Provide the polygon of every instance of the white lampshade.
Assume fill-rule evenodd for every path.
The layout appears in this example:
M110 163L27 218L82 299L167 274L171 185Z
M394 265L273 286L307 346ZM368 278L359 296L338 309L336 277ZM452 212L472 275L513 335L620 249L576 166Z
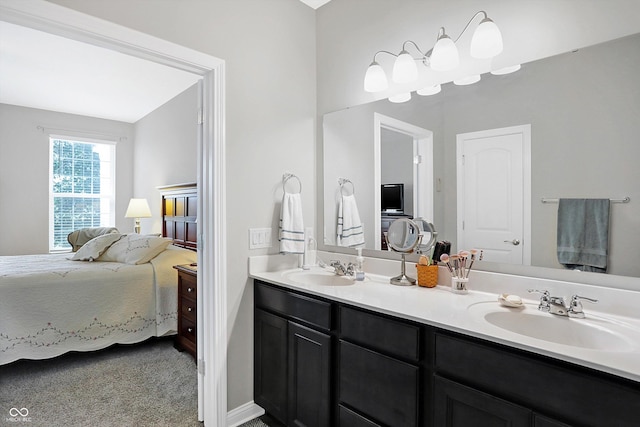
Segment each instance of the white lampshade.
M410 83L418 79L418 70L414 59L407 51L403 50L396 59L394 63L393 70L392 78L394 82L399 83Z
M469 85L473 84L481 80L481 76L479 75L470 75L462 78L456 79L452 82L456 85L461 85L459 86Z
M454 42L446 34L442 34L438 39L432 51L430 58L430 66L433 70L440 71L448 71L456 68L459 64L459 56L457 48Z
M368 92L379 92L388 89L388 83L386 75L382 67L378 63L374 61L368 68L365 75L364 84L364 90Z
M402 93L394 95L393 95L388 98L390 102L395 103L401 103L409 101L411 98L411 93L409 92L405 92L407 93Z
M152 216L147 200L142 198L132 198L129 203L125 216L127 218L147 218Z
M425 96L433 95L439 93L441 90L441 84L436 84L438 85L430 86L417 90L416 92L418 95Z
M496 75L504 75L512 73L517 71L521 69L521 65L520 64L516 64L516 65L509 66L494 70L491 71L491 74Z
M475 31L471 40L470 53L473 58L484 59L491 58L501 53L503 49L503 42L501 32L495 23L487 17L488 18L483 19Z

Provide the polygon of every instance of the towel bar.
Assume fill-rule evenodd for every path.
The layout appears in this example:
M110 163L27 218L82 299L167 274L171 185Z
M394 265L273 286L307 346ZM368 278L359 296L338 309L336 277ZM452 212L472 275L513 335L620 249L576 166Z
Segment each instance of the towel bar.
M626 196L628 197L626 197L622 199L610 199L611 204L612 203L629 203L630 201L630 197ZM542 198L541 201L543 203L558 203L559 199Z

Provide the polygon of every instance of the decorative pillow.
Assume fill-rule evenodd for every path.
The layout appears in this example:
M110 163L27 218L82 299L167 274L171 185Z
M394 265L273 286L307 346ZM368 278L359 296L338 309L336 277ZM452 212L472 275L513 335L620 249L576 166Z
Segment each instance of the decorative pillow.
M120 239L122 235L118 233L109 233L93 238L82 246L70 259L80 261L93 261L102 255L112 244Z
M130 264L142 264L148 262L166 249L172 240L170 239L149 235L129 234L124 236L113 244L101 255L100 260L103 261L120 262Z
M99 236L110 233L119 233L118 229L114 227L95 227L93 228L84 228L76 230L68 234L67 239L69 243L72 247L72 251L75 252L79 250L82 246L92 239Z

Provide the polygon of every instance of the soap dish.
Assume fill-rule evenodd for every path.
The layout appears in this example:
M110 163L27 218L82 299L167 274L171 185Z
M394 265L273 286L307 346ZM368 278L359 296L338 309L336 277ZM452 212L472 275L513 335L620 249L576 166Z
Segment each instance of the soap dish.
M500 294L498 297L498 302L502 305L507 307L516 308L520 308L524 307L522 300L519 296L515 295L505 294Z

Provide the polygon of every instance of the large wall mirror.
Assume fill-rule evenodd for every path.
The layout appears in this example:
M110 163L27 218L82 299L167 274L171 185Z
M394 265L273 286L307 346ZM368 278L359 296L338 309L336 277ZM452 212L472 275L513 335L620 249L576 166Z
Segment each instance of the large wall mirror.
M557 204L541 202L543 198L630 198L630 203L615 203L611 205L609 260L608 276L640 277L640 264L634 254L640 238L640 168L636 165L640 156L640 85L637 76L640 65L640 33L616 40L525 64L519 72L501 76L486 74L479 83L469 86L444 85L441 94L425 97L412 94L412 101L395 105L386 99L327 114L323 121L323 169L320 229L324 234L319 240L326 250L353 253L353 249L335 247L336 204L340 193L336 177L345 177L352 181L365 232L365 253L370 256L393 257L379 247L380 226L376 219L380 217L380 169L394 163L410 176L416 172L416 156L405 156L405 149L381 150L375 146L379 131L375 118L383 116L432 132L430 182L394 175L394 180L407 179L411 201L405 200L405 213L413 214L416 196L428 199L430 217L425 219L434 224L439 240L457 241L456 170L456 138L458 134L530 124L531 134L531 235L530 242L531 266L521 267L526 274L549 277L548 271L563 269L556 257ZM495 271L517 272L521 270L496 264L484 266ZM595 277L597 273L579 273Z

